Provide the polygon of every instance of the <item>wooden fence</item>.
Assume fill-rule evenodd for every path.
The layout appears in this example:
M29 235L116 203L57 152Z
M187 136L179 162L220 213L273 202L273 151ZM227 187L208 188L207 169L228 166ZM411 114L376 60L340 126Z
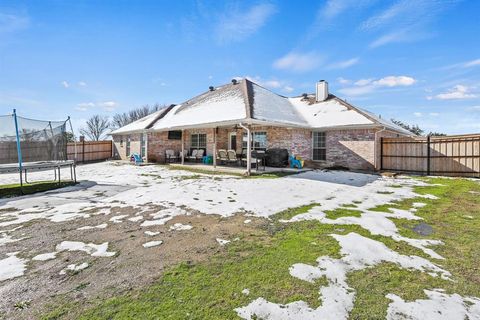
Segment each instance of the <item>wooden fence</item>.
M407 172L431 175L461 176L472 177L480 177L480 134L475 135L466 135L434 137L381 138L381 160L380 164L381 170Z
M113 150L113 141L107 140L103 141L82 141L76 143L77 155L77 162L87 162L104 160L112 158ZM69 160L73 160L75 156L75 143L67 143L67 157Z

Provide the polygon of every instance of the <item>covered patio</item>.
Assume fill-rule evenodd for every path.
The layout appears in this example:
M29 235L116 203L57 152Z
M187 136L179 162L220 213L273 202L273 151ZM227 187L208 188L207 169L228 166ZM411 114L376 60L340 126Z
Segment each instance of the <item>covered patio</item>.
M196 171L205 171L237 175L244 175L246 172L245 167L238 167L222 165L217 165L215 166L201 163L185 162L184 164L178 163L171 163L168 165L175 169L182 169ZM304 168L300 169L287 167L283 168L274 167L270 167L266 166L265 169L257 172L254 169L252 174L258 175L267 174L275 174L279 173L292 174L310 171L314 169L308 168Z

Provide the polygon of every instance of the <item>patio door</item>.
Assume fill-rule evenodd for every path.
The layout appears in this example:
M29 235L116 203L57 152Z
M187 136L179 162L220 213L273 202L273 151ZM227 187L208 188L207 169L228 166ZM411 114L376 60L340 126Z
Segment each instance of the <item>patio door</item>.
M229 138L228 149L237 151L237 141L236 132L232 132L229 134Z

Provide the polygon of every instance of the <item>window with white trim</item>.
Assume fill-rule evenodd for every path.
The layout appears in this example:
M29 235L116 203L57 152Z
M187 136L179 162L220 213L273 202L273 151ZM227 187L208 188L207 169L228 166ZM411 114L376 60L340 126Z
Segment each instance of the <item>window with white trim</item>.
M142 133L141 136L141 156L142 158L146 156L146 149L147 135L146 133Z
M207 141L206 134L191 134L191 148L194 149L206 149Z
M326 160L326 136L325 132L313 132L313 145L312 147L313 151L313 155L312 159L315 160Z
M267 133L263 131L257 131L259 132L254 132L251 134L252 142L251 140L251 145L253 149L266 149L268 144L267 137ZM242 148L247 148L247 134L245 131L243 134L242 144Z

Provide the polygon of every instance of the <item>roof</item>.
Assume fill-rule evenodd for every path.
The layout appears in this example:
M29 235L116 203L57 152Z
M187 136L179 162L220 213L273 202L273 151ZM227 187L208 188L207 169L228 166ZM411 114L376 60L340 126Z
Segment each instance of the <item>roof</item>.
M162 109L153 114L112 132L112 135L149 129L158 131L194 128L208 128L233 125L241 123L246 124L281 126L288 127L298 127L315 129L330 128L350 128L383 127L404 134L412 134L406 130L367 111L362 110L330 94L326 101L316 102L314 95L289 98L277 94L247 79L243 79L235 83L231 83L214 88L167 110Z
M130 133L141 132L145 130L150 128L154 123L167 113L173 106L165 107L142 118L128 124L111 132L110 135Z

